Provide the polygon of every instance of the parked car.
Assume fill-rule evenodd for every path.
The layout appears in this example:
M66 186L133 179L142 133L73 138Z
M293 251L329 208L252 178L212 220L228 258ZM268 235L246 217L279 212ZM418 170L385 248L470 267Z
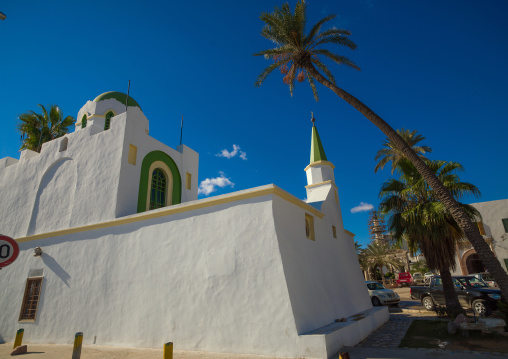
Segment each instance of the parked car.
M498 287L496 282L491 274L487 272L482 272L484 273L480 273L470 274L472 275L479 279L483 280L485 282L491 287Z
M413 284L413 278L411 274L412 273L406 272L402 272L404 273L400 273L396 274L396 282L398 287L403 287L401 286L407 285L408 286Z
M502 298L501 291L490 288L487 283L473 276L454 276L452 278L459 301L464 309L473 309L478 315L489 316L493 310L497 309L497 301ZM443 290L441 276L435 276L431 278L430 286L419 286L411 287L410 292L412 299L420 300L424 308L430 311L434 309L436 305L441 306L445 305L444 291Z
M415 285L423 285L425 283L424 276L423 274L419 272L415 272L412 276L413 276L413 280Z
M434 272L428 272L424 274L424 280L425 284L426 284L430 283L431 278L437 274Z
M366 281L366 283L368 290L373 306L388 305L395 305L399 303L400 299L399 295L390 289L386 289L383 285L375 281Z

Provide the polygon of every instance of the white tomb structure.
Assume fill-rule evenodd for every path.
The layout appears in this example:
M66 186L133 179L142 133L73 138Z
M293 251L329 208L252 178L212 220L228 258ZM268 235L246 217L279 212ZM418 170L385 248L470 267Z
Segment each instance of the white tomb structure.
M135 100L130 97L126 111L126 95L118 92L108 92L87 103L79 112L75 132L42 145L41 153L24 150L18 159L0 159L0 232L16 239L20 247L19 259L0 272L0 340L13 341L17 329L24 328L24 343L72 343L75 332L84 332L83 343L133 347L161 347L164 342L172 341L176 350L195 350L228 353L243 353L296 358L328 358L345 345L355 345L389 319L387 308L372 307L355 251L352 232L344 230L332 163L327 161L316 127L312 128L311 162L307 167L307 203L272 184L218 196L197 200L199 155L185 144L173 149L149 136L148 121Z

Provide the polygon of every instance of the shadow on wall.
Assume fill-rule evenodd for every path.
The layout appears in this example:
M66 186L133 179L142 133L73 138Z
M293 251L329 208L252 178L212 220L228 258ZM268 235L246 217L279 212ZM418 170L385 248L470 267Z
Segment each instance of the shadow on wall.
M68 283L71 277L70 276L56 261L55 259L46 253L42 254L42 259L45 265L57 275L67 286L68 287L70 287Z
M72 159L68 158L63 158L54 163L45 173L40 183L34 204L27 234L31 235L59 229L67 228L70 222L72 207L77 180L77 170L76 165Z

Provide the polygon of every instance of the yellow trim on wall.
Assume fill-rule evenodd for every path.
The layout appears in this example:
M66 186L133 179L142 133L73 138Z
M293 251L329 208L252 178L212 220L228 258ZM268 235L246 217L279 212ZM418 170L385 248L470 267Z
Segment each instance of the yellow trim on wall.
M19 243L64 235L117 226L166 216L190 211L233 202L241 200L263 196L273 194L313 214L319 218L323 218L325 214L280 188L274 185L269 185L250 190L204 199L161 208L162 209L153 210L132 215L109 221L61 230L38 234L14 239Z
M355 234L351 232L346 229L344 229L344 232L349 235L351 235L354 239L355 235Z
M325 165L330 166L333 170L335 167L332 162L328 161L317 161L308 165L304 170L305 171L312 167Z
M305 186L305 188L310 188L323 185L330 184L335 188L337 189L338 187L330 180L326 181L325 181L309 185Z

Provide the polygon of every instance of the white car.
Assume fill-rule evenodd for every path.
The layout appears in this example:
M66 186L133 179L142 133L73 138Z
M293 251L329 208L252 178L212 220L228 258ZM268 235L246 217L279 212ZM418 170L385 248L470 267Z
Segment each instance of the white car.
M388 305L395 305L400 302L400 298L398 294L392 290L384 288L384 286L375 281L366 281L366 283L368 290L373 306Z

